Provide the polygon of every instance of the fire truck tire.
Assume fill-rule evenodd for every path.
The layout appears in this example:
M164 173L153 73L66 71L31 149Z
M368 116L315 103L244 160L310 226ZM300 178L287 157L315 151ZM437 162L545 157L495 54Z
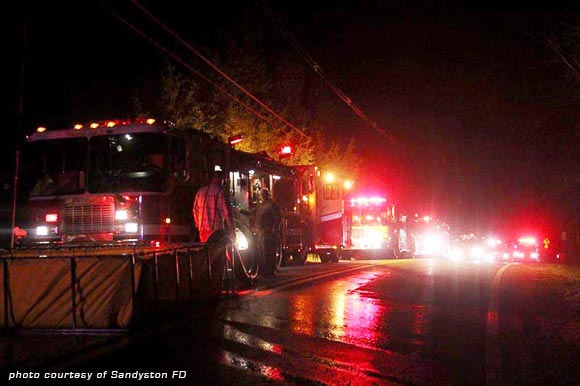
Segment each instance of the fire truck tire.
M247 284L252 284L260 270L259 264L258 241L248 226L236 221L236 226L244 235L248 243L248 249L243 251L238 251L235 262L236 270L236 277L241 281Z
M300 253L298 259L298 264L301 265L305 265L307 262L309 253L310 253L309 251L305 250Z
M337 262L340 260L338 252L331 252L330 257L329 255L330 262L336 263Z

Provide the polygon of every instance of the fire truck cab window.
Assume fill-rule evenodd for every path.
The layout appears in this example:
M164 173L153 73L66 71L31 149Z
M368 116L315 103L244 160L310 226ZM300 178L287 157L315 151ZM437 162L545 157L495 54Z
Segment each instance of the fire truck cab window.
M332 184L325 184L323 189L324 199L329 200L335 200L340 198L339 189L339 185L334 183Z
M179 180L186 181L189 179L189 174L187 170L187 154L185 142L182 138L172 138L171 141L169 156L171 157L171 171L173 176Z
M294 189L294 183L292 179L282 178L273 182L273 198L279 206L283 211L292 211L295 205L294 196L295 198Z
M230 195L233 199L232 203L234 207L245 210L249 210L250 198L249 183L249 179L248 174L236 171L231 173L230 174Z
M144 133L92 137L89 144L89 192L94 193L103 193L123 191L163 191L165 184L165 150L166 137L158 134Z
M267 185L263 183L262 179L258 177L254 176L252 180L251 189L251 207L254 207L259 204L260 200L260 192L262 187L267 187Z

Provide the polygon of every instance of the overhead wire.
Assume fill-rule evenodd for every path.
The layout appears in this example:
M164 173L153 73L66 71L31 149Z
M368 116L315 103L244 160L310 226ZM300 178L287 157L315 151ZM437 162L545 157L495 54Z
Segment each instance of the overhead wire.
M159 26L176 39L197 56L219 74L231 83L237 88L257 103L271 114L278 120L294 130L304 137L307 137L303 130L300 129L269 107L250 92L247 90L221 69L202 54L178 34L177 32L170 28L158 18L154 15L136 0L132 0L132 3L148 17Z
M112 15L136 33L142 36L146 40L163 52L167 54L179 63L190 70L196 75L216 88L221 92L236 102L240 104L249 111L256 115L259 118L272 125L273 125L272 121L250 106L236 97L204 75L182 59L177 55L166 48L118 14L101 3L99 4Z
M258 0L262 7L262 9L266 15L278 28L280 32L290 45L313 69L330 89L350 108L377 133L383 137L391 145L400 144L393 135L388 132L365 114L363 110L349 97L339 87L335 85L322 69L319 63L307 52L279 18L274 13L267 5L264 0ZM406 151L400 146L392 146L392 150L413 165L413 170L417 170L422 168L418 161L412 154L421 154L421 151L411 144L406 142L406 146L414 148L412 152ZM386 184L379 182L385 186Z
M296 51L314 70L334 93L363 120L373 129L379 134L390 142L395 142L395 138L373 120L368 117L360 107L337 86L332 81L325 73L319 64L312 57L300 44L294 36L285 26L282 22L266 4L264 0L261 0L262 7L267 17L277 25L282 35L285 37L287 41Z

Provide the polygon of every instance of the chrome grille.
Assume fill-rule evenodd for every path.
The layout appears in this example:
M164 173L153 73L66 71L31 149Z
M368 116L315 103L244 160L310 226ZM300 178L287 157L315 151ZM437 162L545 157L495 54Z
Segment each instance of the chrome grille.
M65 207L64 233L69 234L81 234L96 233L113 232L114 228L114 209L113 204L105 204L101 205L89 204L84 205L71 205Z

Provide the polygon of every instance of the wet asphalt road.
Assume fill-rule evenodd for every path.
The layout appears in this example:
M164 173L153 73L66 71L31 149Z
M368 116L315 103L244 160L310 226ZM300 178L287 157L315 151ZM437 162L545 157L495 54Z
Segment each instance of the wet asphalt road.
M512 334L525 334L509 326L512 317L501 319L509 302L501 288L501 279L511 266L492 263L474 262L453 263L439 259L404 260L343 261L332 264L309 264L305 266L284 268L277 278L261 278L254 288L249 288L216 303L197 307L183 316L167 317L155 324L127 335L94 337L95 346L83 352L72 350L70 355L52 362L39 362L32 370L43 375L48 371L62 375L67 372L93 374L93 379L64 382L60 379L50 380L41 384L122 384L181 385L259 385L276 384L319 385L379 385L386 384L429 385L478 385L505 384L528 379L517 374L527 368L517 365L517 358L530 359L514 342L506 344ZM74 345L91 337L61 337L61 343ZM26 365L15 360L12 369L26 370ZM549 374L535 379L539 382L550 381ZM134 379L146 375L163 379ZM512 350L510 359L505 354L507 349ZM101 380L95 377L106 372ZM113 371L118 371L116 378L112 378ZM118 378L125 373L129 378Z

